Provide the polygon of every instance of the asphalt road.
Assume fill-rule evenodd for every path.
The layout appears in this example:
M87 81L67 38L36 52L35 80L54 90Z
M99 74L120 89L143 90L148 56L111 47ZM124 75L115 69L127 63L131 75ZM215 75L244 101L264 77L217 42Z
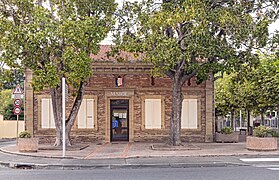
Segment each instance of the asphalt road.
M0 139L0 147L1 147L11 144L15 144L16 142L16 141L11 139L7 140Z
M195 168L156 168L140 169L107 169L85 170L24 170L14 169L0 168L0 179L7 180L64 180L92 180L90 179L97 180L143 180L181 180L179 179L188 180L219 180L217 179L226 180L251 180L278 179L278 171L270 170L266 168L262 167L244 166L239 167L217 167Z

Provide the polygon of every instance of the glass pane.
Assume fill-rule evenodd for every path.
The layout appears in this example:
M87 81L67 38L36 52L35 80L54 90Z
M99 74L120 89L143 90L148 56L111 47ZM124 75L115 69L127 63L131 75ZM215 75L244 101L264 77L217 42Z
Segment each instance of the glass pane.
M127 140L128 138L128 113L127 109L113 109L112 112L112 120L111 124L112 128L112 140Z

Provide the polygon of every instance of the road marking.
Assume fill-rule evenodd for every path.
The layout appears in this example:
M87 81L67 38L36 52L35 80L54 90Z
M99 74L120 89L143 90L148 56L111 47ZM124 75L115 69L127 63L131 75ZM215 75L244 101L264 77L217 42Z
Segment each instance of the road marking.
M243 158L245 159L240 159L241 161L246 162L279 162L279 158Z
M277 168L278 167L279 169L279 165L254 165L254 167L258 167L263 168L261 167L268 168Z
M275 171L278 171L279 169L279 168L267 168L267 169Z

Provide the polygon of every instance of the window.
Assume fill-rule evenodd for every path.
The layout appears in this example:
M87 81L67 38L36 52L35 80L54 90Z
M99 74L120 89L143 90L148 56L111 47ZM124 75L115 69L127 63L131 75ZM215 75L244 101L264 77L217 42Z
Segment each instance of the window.
M95 118L94 111L94 99L83 99L77 116L77 122L78 128L94 128L94 122Z
M41 127L44 128L55 128L55 125L53 112L52 103L51 99L42 99L41 104L42 102L41 107L42 107L41 110L42 114L41 112Z
M145 129L161 129L161 99L145 99Z
M182 107L181 124L181 128L188 129L197 129L198 127L198 99L184 99L182 103Z

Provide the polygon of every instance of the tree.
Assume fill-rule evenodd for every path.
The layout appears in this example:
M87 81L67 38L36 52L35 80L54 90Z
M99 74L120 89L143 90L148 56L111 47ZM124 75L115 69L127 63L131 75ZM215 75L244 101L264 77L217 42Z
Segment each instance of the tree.
M243 84L244 88L242 89L250 89L250 92L243 92L243 102L246 106L253 103L250 102L252 101L254 102L254 106L253 110L261 114L262 124L264 119L264 114L268 109L271 110L276 108L279 104L279 96L278 98L279 90L279 73L278 68L279 70L278 61L274 56L265 55L261 57L260 65L255 68L251 69L251 71L247 73L245 80L246 84ZM251 99L248 102L244 99ZM253 95L251 98L251 93Z
M105 38L114 24L113 16L116 6L113 0L94 1L90 0L78 1L80 0L64 0L60 1L46 0L2 0L0 3L0 20L2 32L1 40L2 56L4 60L9 67L19 67L32 70L33 74L32 86L36 92L45 88L49 88L51 96L55 122L56 130L56 137L55 146L61 145L62 141L62 92L61 81L62 77L66 77L68 85L71 85L74 90L75 98L71 109L66 120L66 144L71 146L70 139L70 132L80 106L84 93L84 89L87 79L91 74L91 64L92 60L90 56L91 53L96 54L99 50L99 42Z
M115 32L115 42L121 50L137 53L144 53L147 61L153 63L154 67L152 72L156 75L167 76L172 79L172 108L170 129L170 145L180 145L181 113L182 103L183 97L182 92L182 88L186 81L196 76L199 82L208 78L209 71L214 74L218 71L233 70L238 70L238 66L245 62L249 64L258 57L253 54L253 49L260 47L265 45L268 35L268 31L269 18L260 11L262 7L260 1L240 1L230 0L226 1L204 0L187 0L183 1L175 0L164 0L162 5L151 0L147 0L140 3L136 2L132 3L126 2L121 10L117 12L119 22Z
M278 105L279 99L278 95L279 91L279 71L278 60L272 55L261 55L260 57L261 59L258 65L253 67L249 67L244 64L242 70L244 72L235 72L229 75L225 75L223 79L218 80L216 83L216 107L219 112L224 115L233 109L240 108L244 108L248 111L257 114L261 114L262 123L263 123L264 113L268 110L275 109Z
M233 79L236 79L237 75L238 74L234 72L229 75L228 74L224 74L223 78L218 79L215 83L215 90L214 88L215 94L215 102L216 114L223 116L227 115L230 111L231 115L231 128L233 128L234 123L235 111L240 108L239 101L239 97L238 99L237 93L240 89L239 88L239 84Z

